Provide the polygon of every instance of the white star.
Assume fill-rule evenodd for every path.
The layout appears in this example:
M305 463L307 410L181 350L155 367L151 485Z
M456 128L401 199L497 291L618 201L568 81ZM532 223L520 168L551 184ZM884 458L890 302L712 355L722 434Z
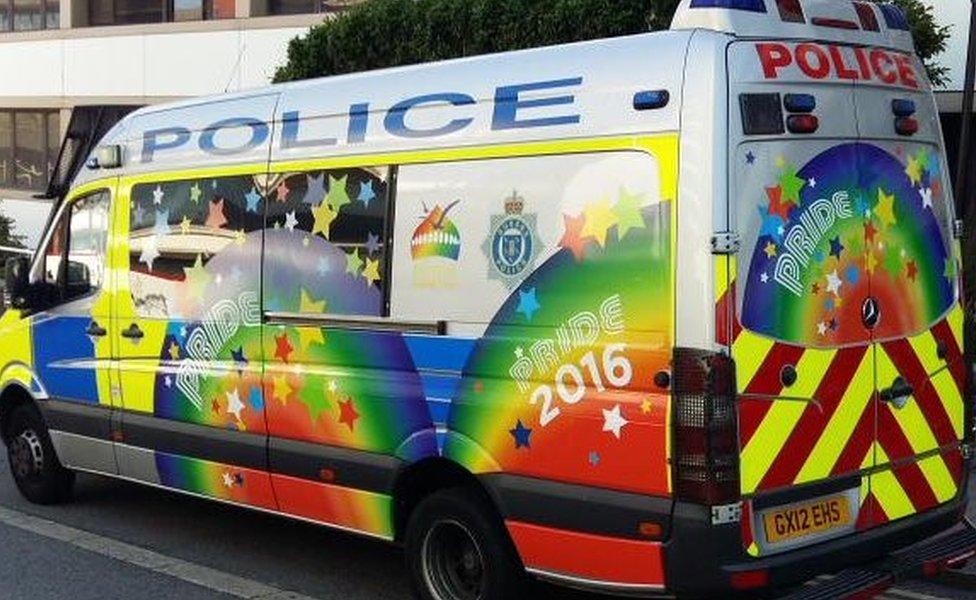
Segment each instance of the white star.
M245 408L240 399L237 389L236 388L231 392L227 392L226 396L228 400L228 413L234 415L240 422L241 418L241 411Z
M839 290L842 284L842 281L839 277L836 269L826 276L827 280L827 291L833 293L837 296L839 296Z
M329 391L333 393L335 393L338 389L338 385L336 381L334 380L330 380L328 386Z
M768 272L765 272L761 273L760 278L762 283L768 283L769 277L767 273Z
M171 377L168 375L164 377L164 384L167 388L172 386L172 381Z
M785 229L783 226L779 226L781 227L778 227L777 231L780 236L784 235L785 231Z
M933 209L932 194L932 188L923 188L919 191L923 205L923 208Z
M618 440L621 436L621 429L629 423L621 414L620 405L618 404L611 410L604 409L602 410L605 421L602 430L605 432L612 432Z
M811 177L808 181L810 187L815 188L817 184L817 182L815 178Z
M146 263L150 272L153 270L153 264L155 259L159 257L158 244L158 235L153 235L145 240L139 260L141 262Z
M162 190L160 185L157 185L155 189L152 194L153 196L153 201L155 205L161 205L162 201L164 197L164 193Z
M826 333L828 326L826 322L820 321L817 326L819 335L823 337Z
M232 476L229 472L223 472L223 484L228 488L232 488L234 484L234 480Z
M180 333L181 337L186 338L187 334L188 336L188 331L186 326L182 326L180 330Z
M286 213L285 228L293 232L298 223L295 210L290 212Z

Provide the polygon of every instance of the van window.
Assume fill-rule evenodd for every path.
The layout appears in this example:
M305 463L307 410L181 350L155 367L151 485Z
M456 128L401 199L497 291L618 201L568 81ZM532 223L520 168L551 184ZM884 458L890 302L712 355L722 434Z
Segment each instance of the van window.
M202 319L209 309L222 299L237 300L241 293L256 292L259 286L261 235L264 209L262 187L255 176L237 176L138 184L131 191L129 245L129 285L137 313L140 317L161 318Z
M45 253L45 282L59 286L62 300L69 301L101 289L104 282L106 247L107 243L110 194L106 191L100 191L72 203L69 209L64 212L59 223L54 228ZM63 262L65 249L67 249L67 262Z
M432 316L456 322L488 323L522 281L564 245L564 232L572 230L578 241L570 243L574 253L601 252L612 233L609 225L621 219L624 234L639 223L639 211L649 199L661 198L658 171L648 155L640 152L616 152L499 159L403 166L397 176L392 308L394 318L424 321Z
M386 313L387 273L387 223L389 167L378 167L290 173L276 176L269 187L269 205L267 211L264 290L266 310L276 312L371 316L381 316Z

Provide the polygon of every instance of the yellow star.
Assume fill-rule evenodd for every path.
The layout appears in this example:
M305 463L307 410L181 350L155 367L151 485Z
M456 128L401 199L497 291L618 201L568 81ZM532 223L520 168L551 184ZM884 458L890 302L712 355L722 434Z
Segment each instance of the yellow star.
M204 292L211 281L212 277L203 266L202 255L198 254L193 267L184 267L185 279L185 284L188 285L192 296L198 298L202 298Z
M634 195L630 194L627 189L621 186L618 201L613 210L618 222L618 238L622 240L631 229L642 229L646 228L641 211L643 195Z
M651 413L652 409L652 404L650 400L644 400L641 405L641 412L646 415Z
M169 355L172 360L180 360L180 347L176 342L172 342L169 348Z
M235 232L234 240L235 239L235 244L242 245L245 243L246 238L245 233L243 229L238 229Z
M869 250L867 254L866 263L866 269L869 274L873 274L878 262L873 252Z
M609 229L618 223L618 218L611 205L609 199L604 198L599 201L590 205L584 210L586 222L582 231L582 237L593 237L601 247L605 246L607 234Z
M922 166L915 156L910 158L906 167L905 172L909 177L913 185L916 185L921 182L922 172Z
M186 216L184 216L180 224L181 233L185 235L185 234L189 233L192 223L190 219Z
M329 239L331 225L338 215L325 200L313 210L314 220L312 235L320 232L325 239Z
M883 227L889 227L897 222L894 213L894 208L895 196L886 194L880 187L878 193L879 200L878 204L875 208L875 213L881 221Z
M770 241L765 245L764 251L768 258L772 258L777 256L777 249L775 244Z
M299 345L303 350L308 348L312 343L323 344L325 341L321 328L314 326L304 326L296 328L299 338ZM326 300L315 301L307 291L302 287L301 294L299 312L303 314L321 314L326 312Z
M287 404L288 398L292 391L292 389L284 376L275 376L273 380L273 395L283 404Z
M379 261L366 258L366 266L362 272L363 277L365 278L372 284L380 280L381 277L379 273Z

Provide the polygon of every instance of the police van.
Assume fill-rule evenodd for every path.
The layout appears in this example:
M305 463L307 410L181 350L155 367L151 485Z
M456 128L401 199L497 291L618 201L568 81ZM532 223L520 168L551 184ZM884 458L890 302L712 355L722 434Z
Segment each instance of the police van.
M68 499L75 471L102 474L329 526L404 545L415 596L433 600L526 598L525 575L598 592L715 596L788 586L820 574L879 561L931 572L972 554L974 533L963 523L972 427L962 340L959 235L935 103L903 13L892 4L817 0L683 0L670 31L302 82L145 108L128 115L104 137L53 216L36 256L7 264L10 305L0 320L0 419L15 482L28 499L46 504ZM834 579L834 596L883 588L896 574L873 566Z

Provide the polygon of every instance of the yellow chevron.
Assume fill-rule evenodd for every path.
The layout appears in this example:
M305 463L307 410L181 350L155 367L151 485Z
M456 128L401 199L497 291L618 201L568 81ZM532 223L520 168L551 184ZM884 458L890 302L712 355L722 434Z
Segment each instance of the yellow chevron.
M871 490L890 521L893 521L914 514L915 510L914 506L890 468L871 475ZM875 443L874 447L875 455L880 463L888 463L889 459L879 444Z
M775 400L746 447L741 451L742 489L744 493L750 493L754 491L780 452L790 450L783 447L809 403L799 400ZM797 375L796 384L787 391L788 395L799 398L812 398L837 350L807 350L796 365Z
M932 385L945 407L957 439L962 439L964 434L964 419L965 407L962 394L952 374L948 369L944 369L930 379Z
M859 366L848 386L837 409L834 413L796 478L796 483L818 480L828 476L851 436L858 421L870 400L874 391L874 368L873 351L869 350L865 353Z
M743 392L755 376L774 344L773 340L755 334L744 329L733 344L733 357L735 358L739 393Z
M879 406L879 410L885 410L890 412L900 427L915 454L918 454L939 448L939 444L930 426L920 408L916 397L912 395L903 408L899 409L886 403ZM877 358L876 363L877 383L879 390L888 387L899 376L899 372L892 362L884 348L880 347L876 353Z
M957 491L957 485L942 455L938 454L926 458L918 462L919 466L930 486L939 504L949 501L954 497Z
M962 306L958 303L957 303L947 316L947 321L960 349L963 349L963 334L965 313Z
M714 268L715 303L717 303L723 296L729 288L731 279L729 269L730 256L725 255L716 255L713 262Z

